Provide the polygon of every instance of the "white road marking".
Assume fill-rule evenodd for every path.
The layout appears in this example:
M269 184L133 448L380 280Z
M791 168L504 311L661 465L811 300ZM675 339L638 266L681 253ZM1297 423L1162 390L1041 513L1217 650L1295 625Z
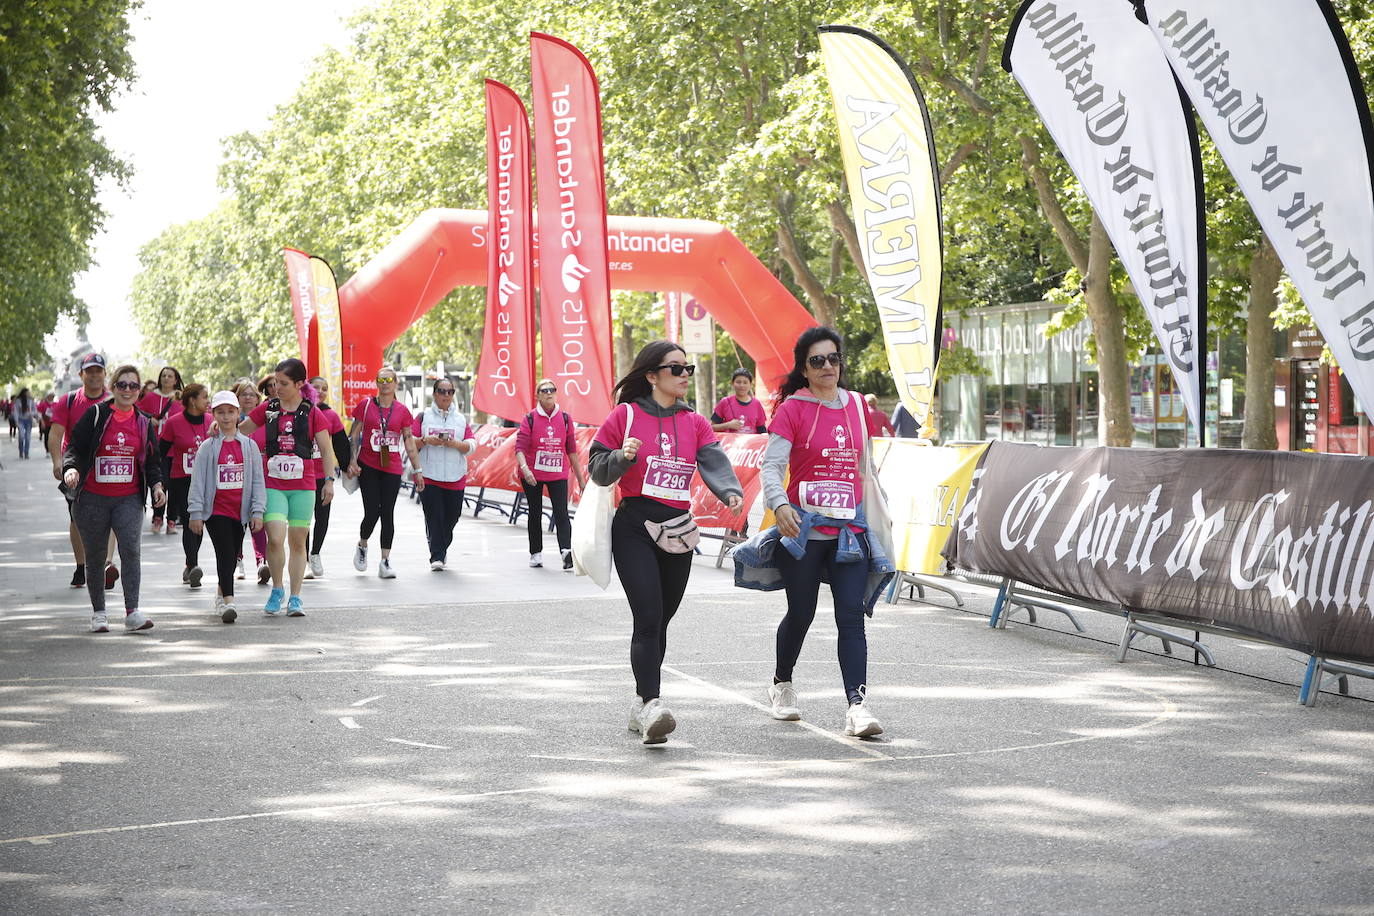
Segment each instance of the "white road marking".
M586 762L622 765L629 761L623 760L570 756L539 755L526 755L530 759L539 759L561 761Z
M452 750L451 747L429 744L398 738L386 738L385 741L393 743L427 749Z
M352 707L361 707L382 698L383 695L378 695L376 696L370 697L351 704Z
M753 707L771 716L771 708L745 695L685 673L671 666L664 664L661 669L680 678L715 691L742 703ZM839 735L802 720L789 723L836 742L851 750L857 751L878 759L892 759L890 755L885 754L864 745L856 739Z
M358 724L354 718L350 717L340 717L339 721L345 728L352 729L360 729L363 727Z

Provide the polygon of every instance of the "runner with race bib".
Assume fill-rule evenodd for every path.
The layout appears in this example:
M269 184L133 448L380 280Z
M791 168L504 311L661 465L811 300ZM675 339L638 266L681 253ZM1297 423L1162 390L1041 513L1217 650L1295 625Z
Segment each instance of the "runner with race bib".
M734 512L742 506L742 488L708 421L683 401L695 370L678 344L662 340L650 343L639 353L629 373L617 383L618 404L601 426L591 448L589 461L592 480L602 487L617 483L622 500L612 522L611 553L634 618L630 655L637 696L630 713L629 730L640 733L643 744L661 744L677 723L660 698L661 667L666 653L666 628L680 605L689 577L698 534L690 512L690 484L698 469L706 485Z
M354 560L355 569L361 572L367 569L368 542L377 524L381 521L381 558L378 569L379 578L396 578L389 559L394 538L394 510L402 479L404 464L402 449L410 457L416 493L422 493L425 487L423 472L412 434L413 416L405 405L397 401L395 395L397 376L392 367L382 367L376 377L377 395L360 401L353 413L353 441L354 459L347 472L348 477L358 478L364 509Z
M580 486L585 486L586 478L579 465L574 425L569 415L558 407L556 397L557 389L553 381L544 378L535 386L539 404L519 423L515 443L517 468L527 508L527 530L531 567L542 567L543 522L542 495L547 490L564 570L572 568L571 529L568 512L570 470L576 474Z
M215 553L218 584L215 601L215 611L224 623L233 623L238 614L234 601L234 572L245 526L261 531L266 507L266 493L261 451L253 439L239 432L240 412L238 397L231 391L220 391L212 398L211 407L215 422L211 435L199 448L194 459L189 498L189 528L199 534L208 532Z
M184 386L182 378L178 370L170 366L164 366L159 372L156 387L148 391L140 398L137 407L151 418L153 434L159 435L163 426L168 418L182 411L180 396ZM164 521L166 504L153 508L152 533L161 533ZM164 481L169 477L169 469L164 465L163 472Z
M182 581L194 589L200 587L203 575L197 561L203 538L189 529L188 498L192 470L196 451L212 430L208 415L210 396L204 385L194 383L184 387L182 394L182 411L168 417L162 426L160 436L165 467L170 463L168 512L166 530L169 535L175 534L177 524L182 526L182 543L185 559Z
M788 721L802 718L791 677L816 610L821 581L829 582L838 634L838 658L848 704L844 734L867 738L882 733L882 727L866 705L867 646L863 616L870 612L877 593L870 581L889 565L877 538L871 536L866 509L874 509L876 518L888 517L881 507L866 507L864 500L870 423L869 410L862 397L841 387L844 363L839 333L828 327L813 327L802 333L794 348L794 367L779 389L761 472L764 495L777 523L734 551L737 566L762 566L752 560L758 556L774 565L786 590L789 605L776 635L776 671L769 689L772 717Z
M315 490L314 523L311 530L311 544L305 578L310 579L323 577L324 569L320 553L328 531L332 504L324 502L322 498L325 479L323 471L323 461L320 451L318 447L312 450L312 462L315 474ZM329 390L327 380L318 376L309 380L316 395L315 404L327 420L327 427L334 452L336 467L347 467L351 460L351 442L337 413L328 405Z
M154 625L139 609L141 576L140 549L144 495L151 492L156 503L166 499L160 480L161 469L148 418L134 408L142 387L137 367L125 364L114 371L115 398L87 409L76 422L62 455L61 480L73 497L73 516L84 545L87 570L85 579L92 606L91 632L108 633L105 588L99 577L111 539L116 541L122 564L126 631L141 631Z
M310 460L315 446L321 453L326 481L321 498L327 503L333 498L334 457L324 416L306 396L306 367L301 360L292 357L276 364L273 398L258 406L240 425L240 431L249 437L260 428L265 431L266 485L267 493L264 520L268 535L267 559L273 587L263 610L270 617L283 613L283 569L288 566L290 594L285 611L288 617L305 616L300 591L307 561L308 538L315 500L314 469ZM289 568L286 555L289 540Z
M454 382L442 376L433 384L431 405L413 420L412 434L419 445L419 455L427 471L424 488L420 495L425 518L431 571L444 570L455 526L461 514L467 475L467 455L476 447L476 440L467 418L454 404L456 389Z

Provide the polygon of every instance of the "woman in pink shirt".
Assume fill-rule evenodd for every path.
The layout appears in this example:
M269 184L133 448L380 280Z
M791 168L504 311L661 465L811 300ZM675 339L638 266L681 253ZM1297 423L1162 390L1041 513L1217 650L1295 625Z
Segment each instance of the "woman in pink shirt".
M767 420L761 401L753 395L753 375L748 369L741 367L734 371L731 382L734 394L721 399L717 404L711 418L713 429L717 432L765 433Z
M381 524L381 558L378 569L379 578L396 578L389 559L394 538L394 509L403 474L402 447L411 460L416 492L423 492L425 482L412 432L414 417L405 405L396 399L397 372L390 367L383 367L376 375L377 395L359 402L353 413L353 460L346 473L351 478L358 477L364 510L354 561L355 569L361 572L367 569L368 542L379 520Z
M664 743L677 721L660 699L661 668L666 652L666 630L685 592L698 535L690 510L690 484L697 471L714 494L734 512L743 504L741 486L707 419L692 411L684 399L695 368L678 345L663 339L649 344L639 353L630 371L617 385L618 404L600 428L590 451L591 478L601 487L617 483L621 501L612 524L612 554L634 618L630 654L637 696L630 714L629 729L639 733L644 744Z
M543 535L542 493L548 491L563 568L572 569L571 531L568 513L568 483L570 470L576 474L580 486L585 484L585 476L579 466L574 425L568 414L557 406L555 382L543 378L536 386L538 405L520 421L516 436L516 460L527 507L527 530L531 567L541 567Z
M152 389L144 392L136 406L151 418L154 435L158 435L167 418L182 411L180 395L184 387L182 378L178 370L170 366L163 366L159 373L157 382L145 382L145 388L153 384ZM161 533L163 527L166 504L153 508L152 533ZM164 479L168 470L164 467Z
M193 383L182 390L182 411L168 417L162 425L160 437L164 467L170 467L167 535L173 535L180 524L185 562L181 580L195 590L200 587L203 574L197 561L203 538L188 528L188 497L195 454L201 443L210 436L213 425L208 416L210 394L204 385Z

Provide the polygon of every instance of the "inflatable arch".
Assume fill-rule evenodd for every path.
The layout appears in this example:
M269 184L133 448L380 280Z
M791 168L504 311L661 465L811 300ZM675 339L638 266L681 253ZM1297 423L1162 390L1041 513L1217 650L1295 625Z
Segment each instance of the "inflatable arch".
M758 366L760 381L769 383L791 370L791 349L799 333L817 322L735 235L721 225L710 221L611 216L607 222L612 289L681 292L697 299ZM485 210L432 209L424 212L339 290L344 370L343 405L348 408L373 391L372 381L387 347L458 285L485 286L487 278L486 245L487 215Z

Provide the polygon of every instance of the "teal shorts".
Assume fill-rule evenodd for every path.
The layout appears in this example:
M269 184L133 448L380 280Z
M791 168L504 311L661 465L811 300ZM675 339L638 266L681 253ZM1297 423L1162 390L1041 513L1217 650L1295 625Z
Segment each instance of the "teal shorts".
M267 493L266 511L264 515L264 522L287 522L288 527L310 527L312 522L316 495L314 490L278 490L268 488Z

